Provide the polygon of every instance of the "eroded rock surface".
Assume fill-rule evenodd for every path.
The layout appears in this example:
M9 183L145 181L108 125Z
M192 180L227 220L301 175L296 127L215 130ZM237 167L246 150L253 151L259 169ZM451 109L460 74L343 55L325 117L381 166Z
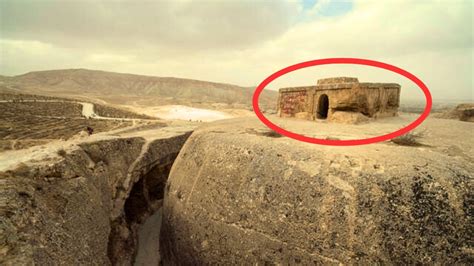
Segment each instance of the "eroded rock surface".
M468 103L464 104L460 104L451 110L438 114L434 115L438 118L449 119L453 119L468 122L474 122L474 104L471 104Z
M387 142L367 146L345 147L334 147L306 144L270 132L255 119L237 119L214 123L195 131L186 143L172 167L165 194L160 246L164 263L189 264L239 264L243 263L322 264L370 264L459 263L472 264L473 214L473 134L463 139L448 138L474 129L471 124L444 120L427 120L424 124L431 131L423 141L426 145L422 147L406 147Z
M81 264L107 265L112 264L131 264L136 253L137 231L138 224L160 207L165 183L171 165L192 129L186 128L182 129L163 128L163 129L108 136L97 136L86 142L73 143L65 149L60 149L46 157L39 159L31 159L14 166L0 174L1 219L0 224L1 235L0 242L0 263L12 265L25 264L49 265L54 264L74 265Z

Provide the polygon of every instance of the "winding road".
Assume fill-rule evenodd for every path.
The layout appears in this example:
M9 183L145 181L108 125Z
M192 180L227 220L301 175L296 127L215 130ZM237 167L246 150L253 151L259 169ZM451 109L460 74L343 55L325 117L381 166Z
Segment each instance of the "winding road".
M94 110L94 105L93 103L85 102L71 101L49 100L22 100L15 103L28 102L46 102L46 103L50 102L71 103L77 103L82 105L82 115L86 118L96 119L109 120L131 121L135 123L136 120L147 120L145 119L130 118L110 117L106 117L98 115ZM0 100L0 103L13 103L16 101L10 100Z
M8 168L13 166L20 162L34 159L39 160L53 154L57 154L57 151L78 143L84 142L85 140L80 138L74 139L65 140L54 140L43 145L33 146L25 149L4 151L0 153L0 171L4 171ZM132 125L127 127L99 133L95 134L88 139L88 141L106 139L110 139L112 135L116 134L120 132L125 132L129 129L136 127L139 122L148 119L143 119L108 117L101 116L94 112L94 103L74 101L46 100L24 100L20 101L4 100L0 100L0 103L37 102L51 102L74 103L82 104L82 114L85 118L107 120L131 121ZM164 128L161 130L166 133L168 129ZM65 117L56 117L60 119Z

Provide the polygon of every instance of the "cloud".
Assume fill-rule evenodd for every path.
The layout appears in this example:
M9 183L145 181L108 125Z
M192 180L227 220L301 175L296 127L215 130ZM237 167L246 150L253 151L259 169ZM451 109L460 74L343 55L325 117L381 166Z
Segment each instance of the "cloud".
M249 47L275 37L288 30L299 6L297 2L289 1L133 1L36 1L5 0L1 2L2 8L2 34L5 39L33 40L51 43L62 47L96 49L100 48L129 49L142 45L197 50L239 48Z
M420 77L430 87L435 100L452 99L461 99L473 101L472 83L473 71L472 1L354 1L347 10L347 4L336 1L319 1L309 10L304 8L302 1L217 1L181 1L85 2L81 1L65 2L1 2L2 17L1 38L3 60L0 64L1 74L17 74L33 70L57 68L79 67L162 76L173 76L232 83L248 86L255 85L272 73L286 66L299 62L318 58L337 57L353 57L368 58L393 64L405 69ZM324 76L355 75L366 81L398 81L403 85L402 98L422 97L413 85L399 76L371 68L339 66L315 68L299 71L275 82L274 87L315 83L316 79ZM328 16L329 10L346 10L343 14Z

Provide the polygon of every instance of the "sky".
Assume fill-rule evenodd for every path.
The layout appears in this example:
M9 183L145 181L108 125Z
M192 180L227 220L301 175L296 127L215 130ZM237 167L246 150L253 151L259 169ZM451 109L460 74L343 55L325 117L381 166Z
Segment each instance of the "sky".
M310 0L194 0L154 1L144 0L105 1L90 0L0 0L0 74L12 76L38 70L82 68L158 76L168 76L228 83L244 86L255 86L272 73L292 64L321 58L344 57L366 58L395 65L417 75L429 88L435 101L452 100L473 101L473 1L449 0L392 0L380 1L356 0L352 1ZM402 99L423 99L422 93L416 86L404 77L377 68L349 65L334 65L309 68L286 75L269 84L269 89L291 86L315 84L318 78L337 76L357 76L360 81L393 82L402 84Z

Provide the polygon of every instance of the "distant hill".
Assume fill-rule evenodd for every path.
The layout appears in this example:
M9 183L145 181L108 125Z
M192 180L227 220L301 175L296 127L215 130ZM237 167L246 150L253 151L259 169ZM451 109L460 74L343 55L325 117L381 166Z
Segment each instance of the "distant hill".
M170 102L185 103L215 103L238 104L250 107L254 88L242 87L236 85L170 77L159 77L129 74L83 69L60 70L38 71L12 77L2 77L0 81L9 88L13 88L21 92L52 94L56 96L88 96L101 98L113 103L123 104L125 100L156 99L166 99ZM261 105L276 106L277 92L265 90L260 99Z
M12 78L7 76L1 75L0 76L0 82L5 82L11 79Z

